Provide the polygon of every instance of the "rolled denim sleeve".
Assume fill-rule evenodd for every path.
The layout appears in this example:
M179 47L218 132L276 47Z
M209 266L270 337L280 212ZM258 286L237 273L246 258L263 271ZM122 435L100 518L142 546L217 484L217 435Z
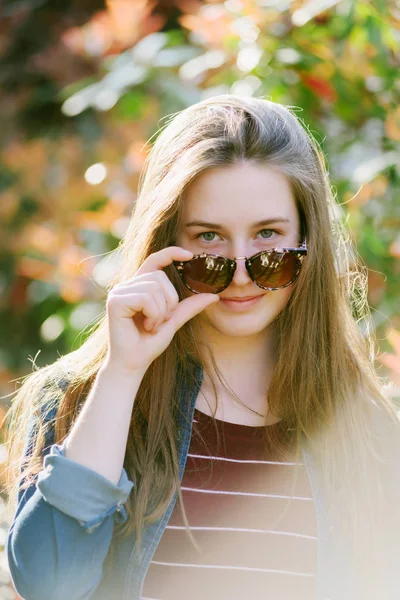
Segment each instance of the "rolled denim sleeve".
M19 482L18 505L7 535L6 548L10 572L15 589L26 600L88 600L93 597L103 578L104 566L113 536L114 521L123 522L128 518L124 505L134 484L130 481L124 467L117 485L95 471L65 456L65 441L60 444L54 443L54 425L48 429L42 454L43 467L29 487L22 490L23 477ZM31 454L37 432L37 419L32 417L23 453L26 458ZM44 411L41 417L44 421L52 422L56 415L55 407Z
M44 500L64 513L76 519L86 532L90 533L100 526L106 517L115 514L116 521L123 522L127 520L127 514L124 504L127 500L133 486L133 482L129 480L125 469L123 468L118 484L114 485L111 481L95 471L76 462L65 456L65 441L61 444L55 444L51 446L49 454L44 458L43 470L39 473L37 487Z

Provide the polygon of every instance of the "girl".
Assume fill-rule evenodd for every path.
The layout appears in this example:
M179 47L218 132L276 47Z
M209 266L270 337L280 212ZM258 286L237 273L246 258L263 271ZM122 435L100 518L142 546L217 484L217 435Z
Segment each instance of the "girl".
M141 177L138 197L125 239L118 249L120 268L109 288L105 311L91 335L80 348L27 376L9 411L9 504L15 509L7 540L8 562L15 587L25 600L123 599L128 600L235 599L326 600L391 600L399 596L400 516L389 511L400 499L398 460L400 456L399 421L373 367L372 343L362 336L357 320L369 316L365 298L365 275L350 258L352 247L335 216L335 203L320 149L290 109L265 99L222 95L199 102L176 115L157 138Z

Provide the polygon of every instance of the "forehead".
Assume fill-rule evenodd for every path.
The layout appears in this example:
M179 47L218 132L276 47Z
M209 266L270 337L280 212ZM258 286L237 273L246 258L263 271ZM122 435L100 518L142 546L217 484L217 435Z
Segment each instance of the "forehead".
M214 168L203 171L187 188L184 195L182 209L182 216L185 221L196 218L209 219L223 223L228 227L230 223L245 222L251 222L278 215L285 217L291 220L295 219L297 214L296 204L289 180L277 167L247 161L241 163Z

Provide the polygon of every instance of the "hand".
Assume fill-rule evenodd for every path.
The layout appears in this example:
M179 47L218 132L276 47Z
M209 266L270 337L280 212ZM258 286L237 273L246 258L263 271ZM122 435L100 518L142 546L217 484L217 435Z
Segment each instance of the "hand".
M115 286L109 293L107 299L107 307L109 338L109 347L106 361L108 365L112 365L122 372L131 373L140 371L145 372L149 366L168 346L179 328L210 305L219 301L219 295L209 293L195 294L180 301L175 287L162 269L176 260L181 261L192 259L193 253L177 246L171 246L150 255L131 279Z

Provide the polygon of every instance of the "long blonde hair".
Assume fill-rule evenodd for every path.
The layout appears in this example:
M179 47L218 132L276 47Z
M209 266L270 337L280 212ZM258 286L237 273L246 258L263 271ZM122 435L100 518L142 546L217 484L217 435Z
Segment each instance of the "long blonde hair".
M276 320L276 365L268 392L269 408L283 419L267 431L266 444L284 454L289 436L308 445L313 454L315 467L322 475L331 504L332 517L339 506L343 512L344 531L353 531L355 540L378 539L379 517L385 510L375 477L374 464L378 474L380 460L373 434L373 412L376 408L395 427L399 425L392 402L387 398L373 365L375 341L369 331L370 316L366 296L366 271L337 213L338 206L331 190L322 150L292 108L261 98L242 97L228 94L206 99L172 116L155 141L140 178L137 199L126 235L117 249L119 268L108 288L131 278L150 254L175 243L186 187L204 170L245 160L276 166L290 180L300 218L302 233L307 238L308 254L290 300ZM155 521L164 513L174 496L178 494L184 521L188 527L181 494L178 461L179 432L177 427L183 378L189 383L194 381L194 362L201 363L199 344L199 317L195 317L180 329L165 352L150 365L141 384L134 403L124 463L128 476L135 484L126 505L129 518L126 523L116 525L115 538L123 538L136 530L139 549L143 526ZM8 478L7 485L10 506L14 509L22 468L25 487L33 482L41 467L46 430L53 432L52 442L60 443L66 437L106 356L108 340L107 314L104 308L89 336L80 348L27 375L16 395L7 415ZM31 453L22 465L21 455L30 417L36 417L36 436ZM182 300L187 293L173 268L167 266L166 271ZM53 416L44 424L42 416L54 408ZM369 500L364 512L366 489ZM175 378L179 366L181 378Z

